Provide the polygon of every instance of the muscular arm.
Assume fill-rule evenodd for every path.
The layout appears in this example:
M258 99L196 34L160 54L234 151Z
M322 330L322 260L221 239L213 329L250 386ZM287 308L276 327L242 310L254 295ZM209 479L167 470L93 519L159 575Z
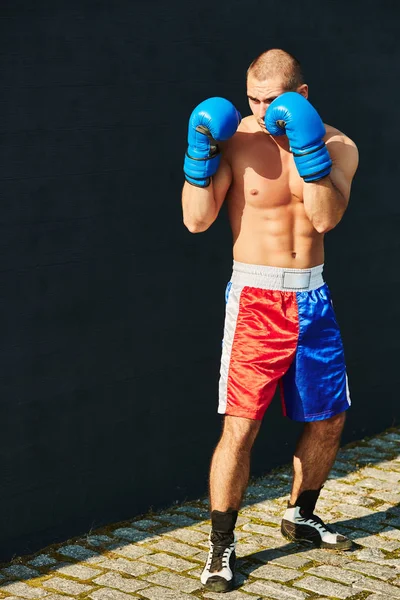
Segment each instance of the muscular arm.
M222 158L217 172L213 177L209 186L205 188L200 188L185 182L182 193L182 198L183 220L185 225L191 233L198 233L206 231L216 219L232 181L232 173L231 168L227 161Z
M358 165L358 152L354 142L339 132L327 134L325 141L333 163L330 175L316 182L304 184L303 198L306 215L319 233L325 233L335 227L340 221L348 205L352 180Z

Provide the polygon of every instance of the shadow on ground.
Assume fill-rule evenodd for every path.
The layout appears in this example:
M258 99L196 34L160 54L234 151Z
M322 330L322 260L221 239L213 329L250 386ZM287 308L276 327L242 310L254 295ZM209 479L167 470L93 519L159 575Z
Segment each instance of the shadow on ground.
M16 558L10 563L2 563L2 573L6 578L1 584L0 588L11 581L31 580L51 574L62 566L86 562L100 554L107 556L114 551L134 544L139 547L144 543L150 543L166 532L173 538L173 533L189 527L204 533L204 542L198 542L201 549L206 550L206 531L209 526L207 500L201 499L172 507L166 511L135 518L131 521L108 526L63 543L46 548L34 555ZM335 482L349 487L349 491L354 491L354 487L364 475L358 473L361 468L378 466L385 474L390 466L385 464L398 456L400 448L400 433L391 430L380 436L350 444L340 450L322 497L322 518L329 509L329 494L333 494L337 504L337 496L341 492L327 489ZM334 522L336 529L353 539L354 547L347 554L361 548L357 540L386 531L400 529L400 503L389 508L384 499L371 500L368 487L358 487L358 495L365 499L365 506L373 510L372 514L345 519L333 510L327 522ZM286 466L252 482L248 488L243 508L243 514L251 507L256 508L257 518L246 515L256 523L273 521L276 528L280 509L283 514L291 483L290 467ZM311 547L286 542L282 539L282 545L249 554L239 559L237 584L241 585L249 574L263 564L280 557L307 552ZM382 486L389 492L397 492L394 474L393 482L381 480ZM273 518L268 512L268 504L277 500ZM200 569L204 558L191 557ZM46 564L45 556L53 560L53 564ZM400 557L400 550L390 557ZM400 480L400 461L399 468L397 480ZM345 495L340 499L345 503ZM380 505L386 509L380 510Z

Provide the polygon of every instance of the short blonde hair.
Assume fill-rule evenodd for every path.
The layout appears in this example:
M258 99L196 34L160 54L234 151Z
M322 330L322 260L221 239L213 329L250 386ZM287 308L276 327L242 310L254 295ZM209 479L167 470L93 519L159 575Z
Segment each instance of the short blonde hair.
M283 77L285 90L295 90L304 83L304 78L300 62L291 54L283 50L274 48L266 51L262 53L252 61L247 71L247 76L251 75L259 81L264 81L267 79L279 76Z

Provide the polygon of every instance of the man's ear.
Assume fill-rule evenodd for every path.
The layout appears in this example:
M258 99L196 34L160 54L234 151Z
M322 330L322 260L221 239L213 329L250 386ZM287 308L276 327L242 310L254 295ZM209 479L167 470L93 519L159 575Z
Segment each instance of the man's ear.
M298 87L296 91L300 94L307 99L308 99L308 85L306 84L302 84L302 85Z

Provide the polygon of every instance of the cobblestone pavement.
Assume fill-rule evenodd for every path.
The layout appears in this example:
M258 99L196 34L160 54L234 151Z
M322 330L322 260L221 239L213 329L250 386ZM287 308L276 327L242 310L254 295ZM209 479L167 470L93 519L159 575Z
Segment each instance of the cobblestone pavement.
M288 496L291 473L289 465L251 483L238 522L238 557L237 589L225 595L205 592L198 580L206 557L209 528L207 500L201 500L184 504L121 524L114 525L60 545L50 547L35 555L18 559L0 568L0 597L9 600L31 599L62 600L76 599L109 600L131 600L135 598L154 600L188 600L195 598L241 600L275 599L279 600L328 599L377 600L400 599L400 454L400 430L392 430L341 449L330 477L323 490L316 511L327 522L336 524L338 530L351 537L355 543L352 551L337 553L291 544L281 537L279 527Z

